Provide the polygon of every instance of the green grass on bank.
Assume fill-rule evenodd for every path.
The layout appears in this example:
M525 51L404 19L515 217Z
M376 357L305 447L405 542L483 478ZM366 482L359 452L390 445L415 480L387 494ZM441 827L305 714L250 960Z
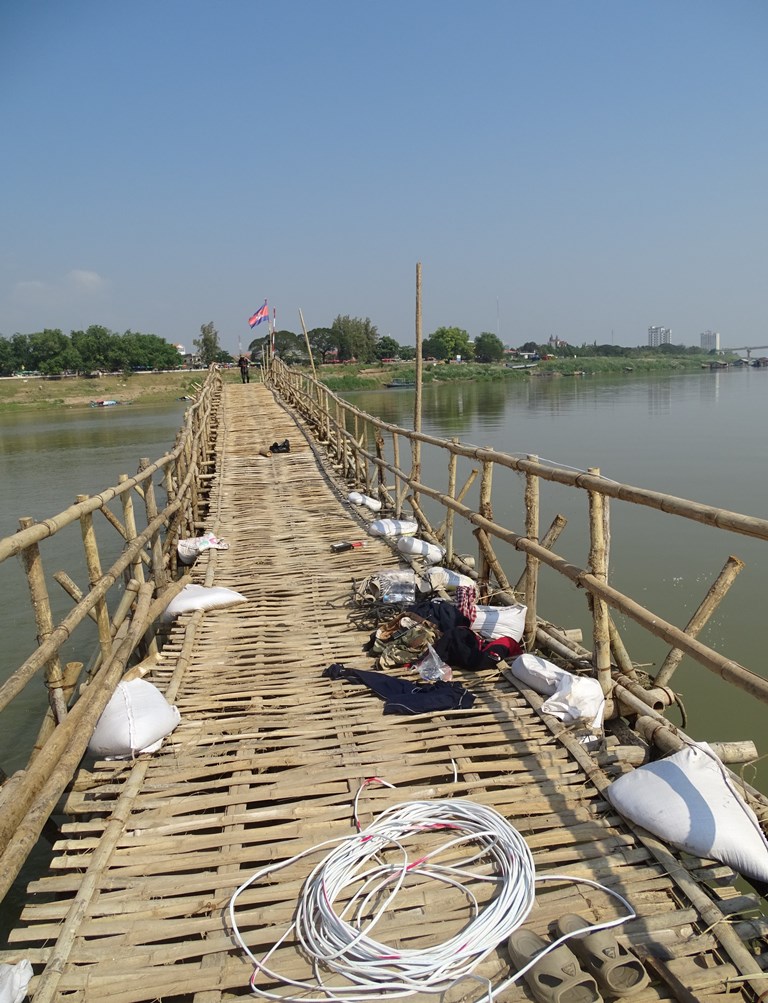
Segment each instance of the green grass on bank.
M42 410L52 408L71 408L88 407L91 400L114 399L123 404L142 404L165 403L181 397L194 394L198 386L202 385L207 374L203 371L180 370L166 373L143 373L106 375L98 378L68 377L60 379L33 378L18 378L0 379L0 411L7 412L17 410Z

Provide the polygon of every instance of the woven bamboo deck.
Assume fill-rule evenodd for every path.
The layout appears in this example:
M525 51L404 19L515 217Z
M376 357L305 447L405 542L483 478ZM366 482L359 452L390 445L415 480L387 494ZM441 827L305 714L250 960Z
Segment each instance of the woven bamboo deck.
M729 869L701 861L680 869L677 857L652 839L629 830L600 794L618 766L586 757L555 722L537 713L538 699L495 673L461 677L478 698L470 711L405 718L382 715L382 702L365 688L323 678L320 672L333 661L370 669L370 660L360 649L367 636L351 628L342 604L352 579L397 562L386 544L373 541L364 549L331 556L329 543L364 534L297 425L261 384L228 384L224 390L209 527L232 546L203 556L193 570L193 581L236 588L249 602L227 609L187 615L178 621L151 677L181 710L181 724L159 753L128 763L101 762L79 774L65 806L68 816L49 874L31 884L28 904L10 945L14 953L49 968L32 982L33 998L120 1003L187 1001L206 1003L248 997L251 965L232 939L226 907L234 890L257 869L328 839L352 833L352 799L366 778L380 777L397 789L370 784L360 797L360 820L365 827L384 807L412 799L463 798L496 808L527 839L539 873L585 876L614 888L630 901L639 917L619 930L624 941L667 958L649 969L653 983L635 1000L756 998L738 977L740 958L722 947L721 931L742 944L749 938L752 901L739 895ZM238 907L239 926L254 953L268 949L289 925L307 863L294 865L245 892ZM386 942L408 945L443 941L467 918L465 904L456 897L437 901L417 886L377 934ZM619 913L603 892L563 883L540 885L528 925L543 935L560 914L574 910L594 920ZM290 975L307 976L309 968L289 940L276 954L273 964ZM510 969L504 947L482 964L483 975L498 978ZM257 447L288 437L292 452L260 458ZM504 1000L532 999L523 982L504 992ZM483 988L468 982L467 993L477 999Z

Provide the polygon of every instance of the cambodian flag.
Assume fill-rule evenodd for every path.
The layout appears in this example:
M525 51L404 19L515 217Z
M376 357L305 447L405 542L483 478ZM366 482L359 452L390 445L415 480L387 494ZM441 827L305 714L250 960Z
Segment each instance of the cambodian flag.
M248 322L251 328L253 328L262 322L269 319L267 300L265 300L263 306L260 308L250 317Z

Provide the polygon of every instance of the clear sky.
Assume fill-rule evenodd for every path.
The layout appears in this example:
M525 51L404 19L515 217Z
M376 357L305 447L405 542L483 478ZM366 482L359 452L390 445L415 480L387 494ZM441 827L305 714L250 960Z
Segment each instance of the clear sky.
M338 314L370 318L382 335L414 343L416 262L422 262L424 336L442 325L496 333L511 346L555 335L574 343L646 344L648 325L671 326L673 343L698 344L702 330L720 330L723 345L768 344L766 260L768 239L768 3L760 0L341 0L6 0L0 11L0 335L101 325L156 334L190 348L203 323L214 321L223 346L233 351L253 338L246 318L268 298L279 328L300 332L299 307L309 328L330 325Z

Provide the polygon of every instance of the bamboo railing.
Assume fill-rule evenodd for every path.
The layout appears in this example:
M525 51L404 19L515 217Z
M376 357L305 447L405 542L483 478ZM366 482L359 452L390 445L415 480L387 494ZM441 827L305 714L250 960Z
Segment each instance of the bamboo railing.
M92 496L80 495L68 509L40 522L22 517L19 532L0 540L0 563L19 555L25 571L37 630L38 646L0 686L0 715L7 714L13 702L43 675L50 705L25 768L6 778L0 766L0 854L0 900L5 895L38 838L85 751L92 731L131 658L154 648L153 624L185 581L177 578L176 542L181 538L199 535L206 513L205 476L215 462L214 439L222 376L213 368L186 415L173 449L153 462L142 458L136 476L120 475L118 484ZM45 543L78 522L84 549L73 575L61 570L49 576L70 595L74 605L56 624L42 555ZM106 526L117 532L121 552L110 566L104 570L96 523L100 515L99 530ZM92 646L94 622L97 634L97 651L90 663L72 662L62 665L62 647L73 643ZM115 500L120 503L122 519L108 507ZM87 580L87 591L80 590L74 578Z
M625 693L638 688L635 672L611 614L615 610L637 623L643 630L671 646L647 699L651 706L666 705L675 698L667 685L683 654L750 695L768 704L768 680L704 644L696 636L730 587L743 562L731 557L686 628L678 627L608 583L609 507L611 500L642 506L730 533L768 541L768 521L604 478L597 469L579 471L543 462L534 456L521 457L463 444L387 423L355 407L303 372L288 368L273 358L265 376L276 392L305 419L342 478L351 486L379 497L386 512L400 518L407 503L424 539L443 545L448 563L477 580L480 595L492 593L496 604L523 602L527 606L526 641L529 648L541 643L582 666L586 653L607 697L615 696L615 682L620 682ZM541 482L555 483L587 494L589 516L589 555L586 567L579 567L551 549L565 521L560 515L541 539L539 523ZM540 569L549 568L584 592L589 606L592 625L591 651L574 645L543 621L538 612L538 581ZM494 468L505 468L525 475L524 532L515 532L493 520L492 484ZM421 447L428 447L441 457L447 471L447 493L420 481ZM498 542L510 545L525 555L525 572L514 588L507 579L497 553ZM470 566L455 555L456 519L470 525L478 546L477 561ZM478 464L458 491L457 461L463 458ZM479 469L481 480L477 507L465 504L465 497ZM439 520L427 518L422 501L428 497L444 511ZM411 449L410 471L403 459L405 443Z

